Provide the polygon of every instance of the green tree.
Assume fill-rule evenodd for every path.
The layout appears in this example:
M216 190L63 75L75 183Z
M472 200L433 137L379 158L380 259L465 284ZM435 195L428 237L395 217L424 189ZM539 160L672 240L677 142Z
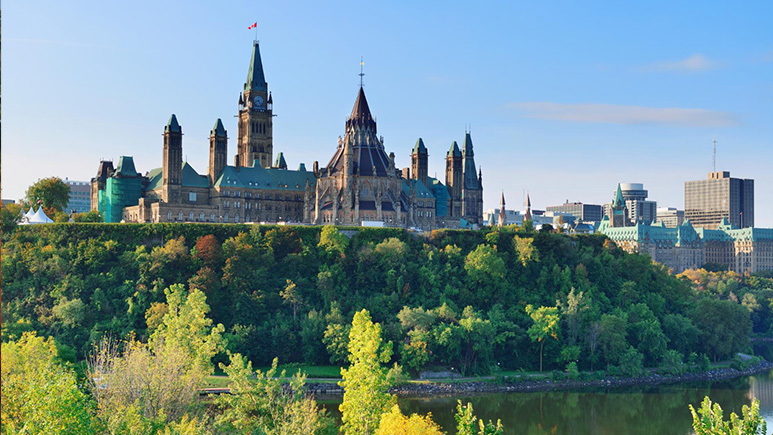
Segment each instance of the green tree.
M391 343L383 343L381 336L381 325L372 321L369 312L364 309L354 314L348 345L350 368L341 368L342 380L338 384L345 389L342 405L338 408L342 411L343 430L346 435L354 435L375 434L382 414L388 412L394 402L394 397L387 392L393 382L387 375L387 369L381 365L388 363L392 354Z
M224 350L224 340L222 336L224 329L222 323L212 327L212 321L207 315L210 309L205 296L200 290L194 289L188 293L182 284L175 284L164 290L168 307L161 323L151 336L149 344L154 350L160 343L172 344L184 350L190 357L191 363L209 375L213 370L211 359L219 352ZM168 349L169 345L163 348Z
M751 407L743 405L741 418L734 413L731 413L729 422L723 419L723 411L718 403L713 404L707 395L702 402L700 408L697 412L692 405L688 405L693 419L693 425L696 435L762 435L766 434L766 422L759 414L759 399L753 399Z
M0 410L3 434L92 434L98 431L98 423L94 418L94 402L85 394L78 389L75 373L63 366L59 360L53 338L44 339L33 332L25 332L19 340L2 343L2 406Z
M72 217L73 222L84 223L95 223L102 222L102 218L98 211L92 210L84 213L75 213Z
M732 301L707 298L700 298L693 311L692 321L701 331L700 342L703 352L709 355L716 361L748 347L751 330L751 322L749 312L745 307Z
M558 307L550 307L542 306L536 309L530 304L526 306L526 312L531 318L533 323L527 331L531 340L540 343L540 372L542 372L543 366L543 352L545 341L549 336L558 340L559 320Z
M26 192L26 200L31 204L36 205L39 200L44 208L51 208L58 212L63 212L69 201L70 187L58 177L47 177L49 178L40 179L28 188Z
M305 377L300 371L290 378L289 384L283 385L282 379L286 379L286 372L277 373L278 360L274 358L271 368L265 372L252 370L252 365L239 354L231 354L229 366L220 365L231 381L229 386L231 394L220 395L215 400L215 405L223 411L216 419L215 425L222 433L233 434L298 435L331 433L334 428L334 422L317 404L313 398L304 393Z
M331 225L324 225L320 233L320 239L318 246L322 248L327 252L335 255L339 257L343 257L348 246L349 242L349 238L345 235L339 232L335 226Z
M5 204L0 207L0 234L4 235L11 234L21 220L22 216L21 206L17 204Z
M476 435L476 422L478 427L477 435L503 435L504 429L499 419L495 424L490 420L487 422L480 420L474 415L474 411L471 403L467 403L464 407L459 399L457 402L457 411L455 415L455 419L457 423L457 435Z

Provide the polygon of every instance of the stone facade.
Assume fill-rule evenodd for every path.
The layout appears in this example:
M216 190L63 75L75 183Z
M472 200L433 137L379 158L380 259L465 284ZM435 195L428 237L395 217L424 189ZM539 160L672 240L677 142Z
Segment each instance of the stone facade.
M699 268L708 263L722 266L739 273L773 270L773 229L741 228L730 224L727 218L722 218L716 229L694 228L688 218L674 228L667 227L662 221L653 224L641 223L631 224L613 215L603 217L599 230L612 240L622 249L630 253L647 253L655 261L664 265L675 272ZM612 209L618 211L619 216L623 209L619 187Z
M129 170L117 171L109 161L101 161L97 175L91 182L92 209L100 210L108 222L216 222L229 223L250 222L398 226L431 230L437 228L474 228L482 224L482 174L476 167L471 136L466 134L462 153L454 141L448 154L445 184L428 175L428 151L420 138L411 154L413 171L396 168L394 153L386 154L382 137L377 136L377 127L361 86L351 115L346 123L344 136L339 138L336 150L328 165L322 168L315 161L311 172L301 163L297 170L289 170L281 151L272 167L273 147L273 99L264 76L258 43L254 43L246 84L238 99L237 151L233 167L226 164L228 134L219 118L211 131L209 143L209 165L206 175L201 175L182 158L182 127L173 113L164 129L162 167L150 171L143 176L131 171L131 194L122 186L127 183ZM134 169L132 157L121 157L123 167Z

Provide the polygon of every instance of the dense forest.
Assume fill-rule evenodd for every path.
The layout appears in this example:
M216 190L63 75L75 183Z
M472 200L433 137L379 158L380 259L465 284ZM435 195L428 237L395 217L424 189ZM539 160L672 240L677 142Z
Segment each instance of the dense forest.
M749 336L771 332L773 281L770 276L741 276L727 272L689 271L676 277L644 255L628 255L602 235L570 235L511 228L474 231L440 230L425 235L397 229L185 224L97 224L76 223L19 227L2 237L2 340L18 339L25 330L54 337L59 355L74 361L84 359L102 336L147 338L168 311L164 290L175 283L204 292L214 324L223 324L227 350L240 353L257 366L268 366L275 356L283 362L338 365L346 362L348 334L354 312L364 308L383 326L384 339L393 343L392 362L413 373L432 368L452 369L468 375L503 370L559 370L626 370L633 375L644 366L656 366L724 359L749 348Z

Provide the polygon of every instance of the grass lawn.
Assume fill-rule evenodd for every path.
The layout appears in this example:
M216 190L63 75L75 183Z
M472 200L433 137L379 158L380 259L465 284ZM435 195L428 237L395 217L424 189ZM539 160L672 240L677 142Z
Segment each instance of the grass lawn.
M340 378L340 367L334 366L312 366L293 364L279 365L277 376L282 370L286 370L286 375L288 378L300 370L310 379L314 379L314 383L336 383ZM221 374L217 374L212 376L207 377L205 388L223 388L228 387L230 381L227 376ZM256 369L265 373L270 367L259 367Z
M278 374L283 370L285 370L288 377L292 376L300 370L302 372L309 378L334 378L339 379L341 378L340 367L336 366L318 366L298 364L289 364L285 365L280 365L277 370ZM258 367L257 369L265 373L270 367Z

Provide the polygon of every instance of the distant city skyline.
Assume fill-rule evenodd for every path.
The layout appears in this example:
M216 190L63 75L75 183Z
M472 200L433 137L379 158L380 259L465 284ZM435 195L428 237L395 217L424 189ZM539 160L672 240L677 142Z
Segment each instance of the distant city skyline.
M465 127L471 128L477 163L483 168L484 209L497 208L502 190L511 209L523 209L524 192L529 192L534 210L568 202L609 203L617 183L643 183L658 206L684 209L684 181L703 180L712 169L712 140L717 137L717 170L755 181L755 225L773 228L773 33L769 25L773 4L760 1L740 7L717 1L680 5L662 1L638 5L601 2L581 5L570 2L480 4L454 3L272 3L234 2L221 5L180 2L115 4L96 2L68 4L44 0L33 5L13 1L3 6L3 198L20 199L29 185L47 176L87 181L96 174L98 159L132 155L139 172L161 167L161 133L170 115L175 112L183 129L185 159L201 173L206 173L209 129L221 117L229 135L229 164L236 152L236 110L255 32L246 28L256 21L265 71L274 96L274 155L282 152L290 168L328 163L358 90L361 56L364 60L364 85L388 153L395 152L398 167L409 167L412 146L420 136L429 150L429 174L444 178L443 157L452 141L463 142Z

